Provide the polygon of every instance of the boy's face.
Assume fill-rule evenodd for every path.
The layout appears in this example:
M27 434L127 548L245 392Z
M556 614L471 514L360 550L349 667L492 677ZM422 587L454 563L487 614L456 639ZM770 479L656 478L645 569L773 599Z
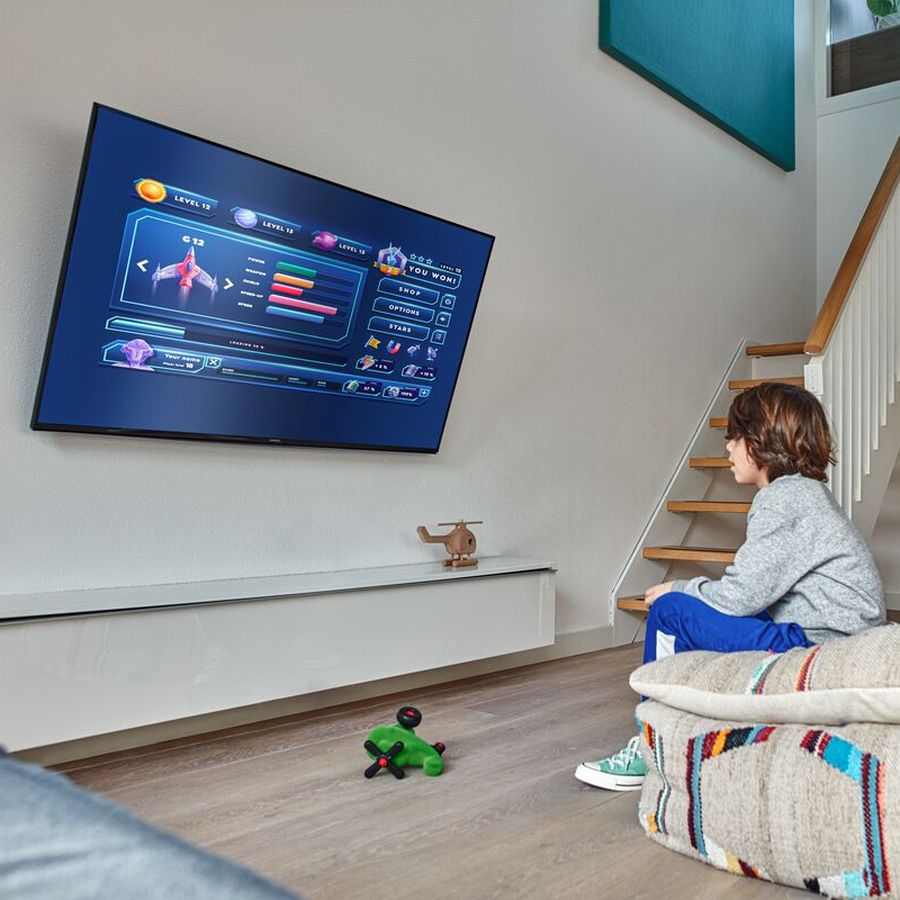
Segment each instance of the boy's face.
M740 484L751 484L761 488L769 483L768 479L767 470L759 468L749 454L746 445L745 438L732 439L727 442L726 447L731 464L731 471L736 481Z

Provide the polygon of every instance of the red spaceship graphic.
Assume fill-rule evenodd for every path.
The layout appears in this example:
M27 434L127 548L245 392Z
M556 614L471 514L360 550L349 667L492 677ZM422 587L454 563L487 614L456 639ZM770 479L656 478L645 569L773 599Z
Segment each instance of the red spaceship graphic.
M217 277L211 277L201 268L197 265L195 249L191 246L181 263L174 263L162 268L158 265L152 276L154 286L161 280L179 277L181 287L189 289L193 287L194 278L203 286L208 288L213 295L218 291Z

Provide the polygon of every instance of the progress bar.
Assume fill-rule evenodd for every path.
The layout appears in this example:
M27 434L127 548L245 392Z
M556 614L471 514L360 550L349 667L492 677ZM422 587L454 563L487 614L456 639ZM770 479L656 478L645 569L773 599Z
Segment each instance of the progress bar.
M273 281L294 286L301 288L311 288L314 286L314 282L308 279L296 277L279 272L277 272L273 277Z
M325 321L324 316L299 311L276 306L266 306L266 312L270 314L283 317L300 319L318 324L322 324Z
M275 283L271 284L271 290L284 294L295 296L301 296L303 293L303 289L286 285Z
M334 307L293 298L275 295L270 295L268 299L268 303L275 303L326 315L332 316L338 314L338 309Z
M276 265L276 270L289 273L311 279L315 278L317 274L315 270L284 262L278 262Z

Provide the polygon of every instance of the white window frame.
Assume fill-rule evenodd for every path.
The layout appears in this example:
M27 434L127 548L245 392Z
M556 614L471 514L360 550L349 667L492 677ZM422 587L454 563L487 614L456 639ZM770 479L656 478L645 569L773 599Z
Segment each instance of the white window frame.
M814 38L815 42L815 75L816 117L823 116L900 98L900 80L832 97L828 96L830 77L830 24L831 0L817 0L815 7Z

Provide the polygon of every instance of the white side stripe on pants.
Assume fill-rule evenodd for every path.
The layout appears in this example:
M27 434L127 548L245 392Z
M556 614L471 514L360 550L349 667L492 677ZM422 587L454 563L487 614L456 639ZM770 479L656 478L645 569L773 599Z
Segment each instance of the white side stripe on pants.
M656 638L656 659L658 660L675 654L675 636L661 631L657 631Z

